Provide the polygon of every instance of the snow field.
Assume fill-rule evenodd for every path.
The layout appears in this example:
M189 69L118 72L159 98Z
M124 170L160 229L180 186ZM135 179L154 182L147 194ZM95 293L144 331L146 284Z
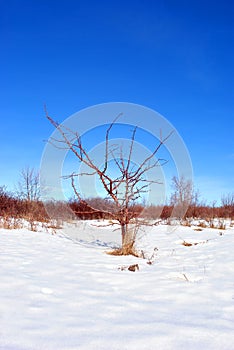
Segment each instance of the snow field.
M189 227L178 226L174 229L164 225L144 229L138 245L149 258L157 246L157 250L153 265L147 264L147 259L141 259L130 256L124 257L112 256L105 254L109 247L119 243L119 232L110 227L98 227L89 222L79 222L76 227L69 225L55 235L42 232L32 232L25 230L0 230L0 350L11 350L76 350L104 350L108 349L145 350L157 349L168 350L186 349L229 350L234 349L234 264L233 251L234 229L224 230L221 236L219 230L207 229L198 232ZM118 269L122 266L128 266L137 263L141 270L134 272ZM199 244L188 247L180 244L184 241Z

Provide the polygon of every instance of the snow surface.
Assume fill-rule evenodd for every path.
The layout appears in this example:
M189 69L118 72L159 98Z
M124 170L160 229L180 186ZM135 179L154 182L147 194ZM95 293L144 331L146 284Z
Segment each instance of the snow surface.
M129 350L178 350L186 349L227 350L234 350L234 228L229 228L225 230L207 229L195 232L194 227L173 227L161 225L146 229L140 235L138 246L151 261L130 256L125 257L111 256L106 254L110 247L119 243L120 233L109 226L102 227L103 223L95 222L98 227L89 222L78 222L76 226L68 225L54 235L44 232L31 232L25 229L15 230L0 229L0 350L11 350L92 350L96 349ZM120 269L138 263L139 271L134 272ZM184 241L198 244L190 246L181 245Z

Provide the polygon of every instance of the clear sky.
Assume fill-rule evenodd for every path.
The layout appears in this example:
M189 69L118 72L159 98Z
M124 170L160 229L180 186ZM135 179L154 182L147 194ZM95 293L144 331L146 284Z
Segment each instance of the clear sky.
M220 198L222 194L234 191L234 83L234 2L230 0L207 1L139 0L98 1L90 0L9 0L0 2L0 30L1 40L0 71L0 112L1 118L0 141L0 184L12 189L17 182L20 170L27 165L38 168L45 143L42 141L49 137L53 129L45 118L43 106L45 102L51 116L60 122L81 109L97 104L115 101L137 103L156 110L173 124L184 140L190 153L194 170L194 182L202 197L209 203Z

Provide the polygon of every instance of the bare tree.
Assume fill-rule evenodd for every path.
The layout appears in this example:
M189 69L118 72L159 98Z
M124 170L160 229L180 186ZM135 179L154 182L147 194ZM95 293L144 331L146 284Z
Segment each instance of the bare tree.
M156 159L156 155L171 133L165 137L161 137L158 144L150 155L145 158L140 164L136 165L132 160L134 144L137 130L135 126L131 134L130 145L125 157L121 145L110 145L110 133L121 115L118 115L108 127L105 134L105 144L103 157L104 163L103 167L98 166L88 153L78 132L69 129L53 120L46 112L46 116L52 125L56 128L60 135L61 139L50 138L50 142L56 147L70 150L74 154L78 161L82 163L88 168L87 172L69 174L66 178L71 179L72 188L80 203L90 211L96 212L100 212L100 208L95 208L92 203L82 198L77 188L75 179L80 176L97 176L106 194L106 198L112 202L112 206L102 210L102 212L118 222L121 228L122 244L119 254L124 255L133 254L134 250L133 248L139 221L136 223L136 214L134 210L134 203L148 191L151 184L158 183L155 179L147 179L146 173L155 167L163 164L166 161L162 159ZM110 159L113 163L110 167ZM114 166L116 171L112 171Z
M34 168L26 167L20 171L20 179L18 183L18 193L19 197L28 201L29 202L34 201L38 201L39 199L40 194L39 183L39 172L37 172Z
M229 193L225 195L224 194L221 198L221 201L224 211L225 216L231 218L234 216L234 193Z
M193 183L189 180L187 180L183 175L179 178L175 176L172 179L172 187L174 191L171 196L171 203L174 207L174 212L176 217L180 219L181 219L185 216L187 211L189 207L193 205L196 206L198 202L198 192L194 191Z

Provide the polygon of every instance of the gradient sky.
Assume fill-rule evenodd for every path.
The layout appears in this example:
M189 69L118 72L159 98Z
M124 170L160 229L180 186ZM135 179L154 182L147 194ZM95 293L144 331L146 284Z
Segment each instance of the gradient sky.
M171 122L180 134L186 144L191 156L194 170L194 183L204 199L209 203L220 198L223 194L234 191L234 87L234 4L232 0L213 1L131 0L106 1L82 0L30 0L0 1L0 34L1 40L0 71L0 112L1 118L0 141L0 185L7 185L7 189L13 189L18 180L20 170L28 165L39 169L41 156L45 144L43 140L48 139L53 129L45 118L43 106L45 102L50 115L59 121L84 108L97 104L115 101L137 103L156 110Z

